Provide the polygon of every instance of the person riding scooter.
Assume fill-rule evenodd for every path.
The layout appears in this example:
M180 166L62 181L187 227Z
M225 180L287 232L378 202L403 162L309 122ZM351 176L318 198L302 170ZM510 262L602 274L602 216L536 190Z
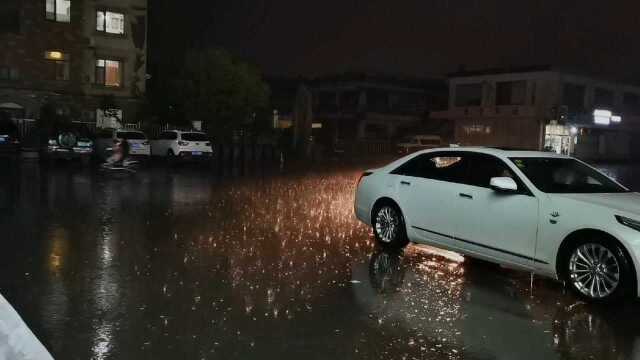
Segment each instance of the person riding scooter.
M113 151L113 155L107 159L107 163L112 166L119 165L121 166L129 155L130 147L126 139L118 139L114 141Z

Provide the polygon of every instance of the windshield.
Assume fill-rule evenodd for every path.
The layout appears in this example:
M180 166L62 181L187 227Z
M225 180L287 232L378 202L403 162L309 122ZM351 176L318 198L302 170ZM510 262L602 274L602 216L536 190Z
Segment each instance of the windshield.
M206 134L200 133L183 133L182 136L182 140L187 141L206 141L208 140Z
M118 139L135 140L142 140L146 139L145 135L143 133L139 132L134 132L128 131L130 132L119 132L115 135Z
M548 193L613 193L628 192L628 190L613 181L590 167L574 159L564 158L509 158L526 176L539 190Z

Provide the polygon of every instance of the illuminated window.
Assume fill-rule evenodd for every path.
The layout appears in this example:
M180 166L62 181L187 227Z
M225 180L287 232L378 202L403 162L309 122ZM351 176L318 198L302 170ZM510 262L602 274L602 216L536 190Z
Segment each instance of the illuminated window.
M50 63L50 71L52 75L50 76L52 80L66 81L70 79L70 71L69 54L64 53L60 51L51 50L49 51L45 51L44 57L46 61Z
M103 85L109 87L120 87L122 84L122 62L116 60L98 59L96 62L96 77L95 81L97 85L98 84Z
M46 19L54 21L59 22L69 23L71 19L70 13L71 5L71 0L46 0L46 12L45 10Z
M102 32L113 34L118 34L122 35L125 31L125 18L124 14L120 13L113 12L107 11L97 11L97 18L96 30Z

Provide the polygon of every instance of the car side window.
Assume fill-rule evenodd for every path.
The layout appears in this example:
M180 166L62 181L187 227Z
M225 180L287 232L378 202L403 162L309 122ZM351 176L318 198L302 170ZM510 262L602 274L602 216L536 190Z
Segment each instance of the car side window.
M177 138L177 133L175 132L169 132L168 139L171 140L176 140Z
M403 176L422 177L428 170L430 154L423 154L415 157L409 160L393 171L392 174L403 175Z
M482 154L476 154L472 157L468 182L471 185L481 187L490 188L490 180L494 177L508 177L513 179L517 184L520 191L524 193L529 191L516 174L507 166L505 162L500 159L490 155Z
M459 183L465 183L467 172L467 164L466 157L456 153L429 153L420 155L408 161L392 172L394 174L438 180Z

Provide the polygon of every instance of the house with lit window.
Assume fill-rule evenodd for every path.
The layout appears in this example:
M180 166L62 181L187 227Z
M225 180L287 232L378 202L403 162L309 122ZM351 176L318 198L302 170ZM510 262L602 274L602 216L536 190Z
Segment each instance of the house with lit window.
M0 43L2 47L0 54L0 112L9 113L12 118L42 120L42 110L45 105L54 108L58 115L63 115L77 122L95 123L99 126L138 122L139 109L146 90L147 0L4 0L0 12ZM105 106L110 117L105 119Z
M549 66L473 71L461 71L449 75L449 102L447 111L432 111L431 117L454 122L455 141L461 145L490 146L537 150L546 150L591 159L626 159L640 157L638 135L640 128L640 87L629 84L598 79Z

